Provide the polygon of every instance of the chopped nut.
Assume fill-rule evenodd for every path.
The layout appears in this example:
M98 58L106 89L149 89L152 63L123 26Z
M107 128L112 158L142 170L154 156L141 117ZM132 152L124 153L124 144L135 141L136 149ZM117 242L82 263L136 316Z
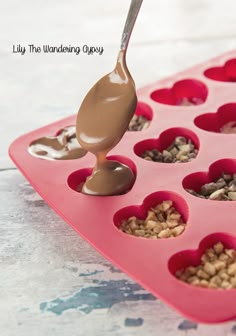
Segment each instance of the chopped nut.
M236 201L236 191L232 192L229 192L228 195L229 198L231 199L229 200Z
M145 235L145 231L143 230L136 230L134 231L135 235L140 236L144 236Z
M171 163L173 160L172 154L166 150L165 150L162 152L163 156L163 161L166 163Z
M173 228L177 226L179 225L177 224L179 224L177 220L167 220L167 224L169 228Z
M197 271L197 268L193 266L189 266L188 269L188 270L191 275L195 275Z
M226 181L222 178L221 178L217 180L215 184L218 190L219 189L220 189L226 186L227 185Z
M232 277L234 278L230 278L230 283L232 284L233 288L236 288L236 277Z
M154 233L159 234L162 230L163 228L161 224L159 223L158 222L153 230Z
M197 276L202 279L209 279L210 275L209 277L209 274L208 274L204 271L201 269L197 272Z
M227 254L223 253L221 253L219 257L219 260L223 261L227 261L229 257Z
M221 280L219 276L215 276L210 279L210 283L214 283L218 288L220 286L222 281Z
M178 227L177 225L174 229L173 228L171 232L174 237L176 237L180 235L185 229L185 225L179 225Z
M225 279L223 282L222 280L221 287L227 289L228 289L232 288L231 284L227 281Z
M185 145L187 142L186 138L181 136L179 136L175 138L174 144L177 146Z
M206 254L203 254L201 257L201 259L202 263L206 263L208 260L208 258Z
M171 231L168 227L167 229L162 230L158 235L159 238L169 238L171 235Z
M216 253L218 255L222 253L224 249L224 247L222 243L219 242L213 246L214 250Z
M189 161L189 157L186 155L184 155L182 154L179 159L181 163L182 162L188 162Z
M217 260L213 262L214 265L216 270L219 271L225 268L226 266L226 265L224 261Z
M146 227L147 229L151 229L155 228L157 223L155 223L157 222L153 220L149 220L148 222L147 220Z
M200 285L199 283L200 287L207 288L209 283L207 282L209 281L204 280L200 280Z
M173 204L174 203L170 200L166 200L168 201L164 201L162 204L162 208L165 213Z
M229 256L229 258L234 259L236 260L236 251L232 249L225 249L225 254Z
M223 188L218 190L217 190L210 195L209 198L211 200L219 200L223 199L223 197L225 194L225 189Z
M229 278L229 276L226 272L224 268L223 270L221 270L218 274L219 277L223 280L228 280Z
M231 181L228 186L229 186L228 190L231 192L236 192L236 179L235 179Z
M206 254L209 260L212 261L213 261L217 258L214 252L213 248L209 248L206 252Z
M148 214L146 218L146 221L152 220L155 221L157 220L156 215L154 211L150 211L149 209Z
M235 275L236 277L236 262L234 263L230 265L229 264L228 270L228 274L231 275Z
M138 226L135 221L132 221L130 224L130 228L132 231L138 228Z
M170 214L169 214L167 218L169 220L174 220L179 221L181 217L180 213L174 212Z
M131 222L132 222L136 220L136 217L134 216L128 218L128 223Z
M210 195L217 190L218 190L217 184L212 182L210 183L208 183L204 185L201 187L201 191L202 195L206 196Z
M159 238L155 235L153 235L148 238L152 239L157 239Z
M141 115L137 115L135 114L131 120L128 129L128 131L140 131L147 128L150 124L150 120L148 120L145 116Z
M209 262L206 262L206 263L203 268L205 269L203 270L207 271L205 272L212 276L216 274L216 270L214 265Z
M188 276L187 282L191 284L193 284L194 281L196 283L197 280L199 284L199 280L197 276L190 276L189 278Z

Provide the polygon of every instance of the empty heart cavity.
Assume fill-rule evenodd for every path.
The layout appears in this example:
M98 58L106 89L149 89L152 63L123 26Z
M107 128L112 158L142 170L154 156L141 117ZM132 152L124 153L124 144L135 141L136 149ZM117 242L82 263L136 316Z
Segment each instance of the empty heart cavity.
M236 58L235 58L227 61L223 66L213 67L210 68L204 71L204 75L208 78L216 81L227 82L236 82Z
M206 100L208 95L208 90L206 85L202 82L198 80L194 79L184 79L174 83L171 88L165 88L156 90L151 93L151 98L155 101L162 104L172 105L179 106L191 106L203 104Z
M216 112L212 112L203 114L196 117L194 121L195 125L201 129L211 132L221 133L226 134L236 134L236 103L227 103L229 104L225 104L218 108Z

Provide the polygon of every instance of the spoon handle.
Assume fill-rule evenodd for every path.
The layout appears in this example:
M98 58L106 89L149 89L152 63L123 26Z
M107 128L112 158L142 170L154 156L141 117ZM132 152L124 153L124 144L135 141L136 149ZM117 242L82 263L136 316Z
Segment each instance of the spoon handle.
M132 0L130 6L126 21L122 35L121 42L120 50L126 50L128 46L130 38L133 28L143 0Z

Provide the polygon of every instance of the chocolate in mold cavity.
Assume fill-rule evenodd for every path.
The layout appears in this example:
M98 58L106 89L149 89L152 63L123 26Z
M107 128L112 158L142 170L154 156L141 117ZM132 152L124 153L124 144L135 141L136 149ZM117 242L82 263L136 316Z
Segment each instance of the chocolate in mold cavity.
M114 70L100 79L90 90L84 99L78 113L76 125L76 133L78 141L84 149L94 154L97 160L96 165L91 176L88 177L82 189L82 193L93 195L101 195L105 196L122 194L127 192L133 184L135 179L134 173L125 165L115 161L107 160L106 156L109 151L117 145L128 128L131 119L135 111L137 103L137 99L134 82L127 67L125 59L125 50L121 50L118 55L117 63Z
M76 138L75 126L70 126L64 128L55 136L42 137L32 142L29 147L28 150L31 155L41 158L51 160L68 160L77 159L82 157L88 152L81 147Z

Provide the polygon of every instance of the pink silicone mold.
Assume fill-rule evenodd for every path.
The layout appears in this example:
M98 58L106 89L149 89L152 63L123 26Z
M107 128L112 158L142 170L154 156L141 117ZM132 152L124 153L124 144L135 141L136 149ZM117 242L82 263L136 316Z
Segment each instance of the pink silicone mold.
M152 121L148 129L142 132L126 132L122 140L110 153L111 157L127 164L134 171L136 179L132 189L123 195L108 197L99 197L84 195L76 190L89 174L95 163L94 157L89 153L77 160L57 161L44 160L30 155L28 151L29 144L36 139L53 134L68 125L75 125L75 115L46 126L18 138L11 146L9 152L12 159L35 189L60 216L105 257L129 275L146 289L189 318L198 321L212 323L236 318L236 290L213 290L203 289L188 285L178 280L174 275L177 269L199 262L200 254L208 247L221 240L227 246L236 248L235 228L236 224L236 213L235 202L220 202L207 200L196 197L187 192L184 188L192 188L197 191L203 183L211 181L219 177L222 171L236 172L235 137L230 134L218 134L221 125L235 116L235 82L222 83L222 77L214 75L214 80L210 80L209 68L214 69L225 64L224 71L226 77L234 81L236 50L173 76L146 86L138 91L139 104L136 113L144 113ZM167 239L148 239L133 237L119 230L120 221L131 214L142 217L149 206L167 199L172 200L187 223L185 231L178 237ZM138 157L140 151L154 145L161 149L166 147L172 140L175 135L183 135L189 137L195 144L199 150L198 156L190 162L183 164L153 163ZM180 106L185 98L193 106Z

